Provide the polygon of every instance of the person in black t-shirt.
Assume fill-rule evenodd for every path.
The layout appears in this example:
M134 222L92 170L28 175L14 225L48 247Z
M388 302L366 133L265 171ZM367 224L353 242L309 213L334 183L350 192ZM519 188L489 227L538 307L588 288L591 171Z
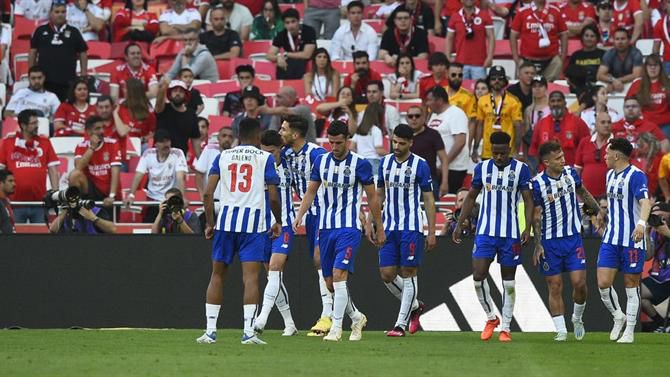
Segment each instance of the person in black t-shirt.
M198 142L200 135L197 117L195 111L187 106L190 99L190 92L187 85L183 81L177 80L170 81L165 75L159 84L159 90L156 101L155 111L157 115L157 129L165 129L169 132L172 146L181 149L185 156L188 152L188 144L189 138L196 156L200 155L201 148ZM168 100L166 103L166 96Z
M402 5L395 9L394 27L388 29L383 33L380 48L379 59L384 61L390 67L395 67L397 57L399 53L407 53L416 58L427 58L429 49L427 32L422 29L414 26L410 11Z
M56 94L61 102L66 101L70 82L76 77L77 58L80 60L81 72L85 75L87 71L87 45L78 29L66 24L66 1L57 0L52 3L48 24L37 27L34 32L31 39L28 66L38 65L46 75L45 89Z
M226 19L222 8L214 8L210 13L210 21L212 30L200 34L200 43L207 47L216 60L228 60L240 56L242 43L238 33L236 31L226 28Z
M416 27L420 28L427 32L428 34L435 35L435 24L434 13L431 5L421 0L405 0L404 8L411 12L410 13L412 20L412 24ZM397 7L389 16L386 21L386 25L387 29L392 29L394 26L395 15L398 9Z
M233 118L244 111L241 98L242 93L242 89L254 85L255 73L254 69L251 65L245 64L247 65L241 65L236 68L236 73L238 84L240 90L229 92L226 94L223 106L223 115L229 117Z
M536 77L536 69L533 63L529 61L524 61L519 68L519 80L516 84L510 85L507 89L507 91L517 97L522 102L522 115L525 111L532 103L533 101L531 86L533 77Z
M186 67L179 70L179 79L185 83L189 89L190 93L190 99L187 105L190 108L195 111L196 115L203 111L204 107L204 102L202 98L201 93L196 89L192 87L194 79L194 75L191 69Z
M306 71L306 67L316 48L316 32L312 27L305 25L299 25L300 16L297 10L290 8L282 14L285 30L281 31L273 40L272 45L266 56L268 60L276 63L277 67L276 79L302 79ZM284 52L280 53L281 48Z
M582 29L581 36L582 49L575 52L571 55L570 60L565 73L566 79L567 77L572 92L578 96L586 90L588 85L593 85L597 80L596 76L598 69L602 62L602 58L605 51L596 47L600 40L600 34L596 25L587 25Z

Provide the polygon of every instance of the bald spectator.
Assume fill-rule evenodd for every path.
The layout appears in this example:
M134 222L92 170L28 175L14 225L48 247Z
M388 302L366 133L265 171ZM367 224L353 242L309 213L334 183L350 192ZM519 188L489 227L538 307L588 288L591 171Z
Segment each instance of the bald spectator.
M183 35L184 48L176 57L172 66L169 72L167 72L167 76L173 79L178 77L180 71L184 68L190 68L196 79L208 80L214 82L219 81L219 72L214 58L206 46L200 44L197 30L193 29L189 29Z
M268 114L274 116L269 129L279 131L284 120L293 115L303 118L308 123L308 129L305 139L309 142L316 142L316 130L310 107L305 105L299 105L295 88L288 86L280 88L275 100L276 107L261 106L260 110L261 114Z
M200 34L200 43L207 47L216 60L228 60L240 56L242 43L239 34L234 30L226 28L226 20L223 8L215 8L210 13L209 18L212 30Z
M167 0L171 8L160 14L159 21L160 37L156 38L154 43L160 42L166 39L175 39L179 40L183 39L183 34L190 29L199 30L201 26L201 14L195 9L186 7L186 0Z
M218 9L222 11L221 14L224 20L223 24L228 30L236 32L243 41L249 40L251 29L253 22L253 16L249 9L244 5L232 0L220 0L222 1L213 8L215 9L209 10L210 14L207 18L207 28L214 27L211 13Z

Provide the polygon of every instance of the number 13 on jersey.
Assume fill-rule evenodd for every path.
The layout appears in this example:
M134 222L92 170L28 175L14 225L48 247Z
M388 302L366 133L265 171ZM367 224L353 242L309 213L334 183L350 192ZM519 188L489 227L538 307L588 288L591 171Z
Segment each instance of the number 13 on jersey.
M238 191L245 193L251 191L251 185L253 173L253 166L249 164L241 164L233 163L228 165L228 169L231 176L231 180L230 193Z

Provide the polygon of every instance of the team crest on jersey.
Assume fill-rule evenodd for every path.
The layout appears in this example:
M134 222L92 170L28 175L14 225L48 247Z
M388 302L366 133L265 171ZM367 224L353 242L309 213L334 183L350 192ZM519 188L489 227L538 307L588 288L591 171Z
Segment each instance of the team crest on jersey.
M550 14L548 17L548 21L552 23L553 23L555 19L554 20L554 16Z
M515 178L515 173L512 171L510 171L508 175L510 180L514 180Z
M485 186L487 191L490 191L488 192L492 191L492 185L490 183L486 183Z
M343 171L343 174L346 176L350 176L351 174L351 169L347 166L346 165Z
M476 17L473 19L473 23L476 25L480 25L482 23L482 19L480 17Z
M622 178L620 181L619 179L618 186L618 187L622 188L624 185L624 181Z
M573 137L573 133L571 132L566 132L566 139L571 140Z
M409 167L407 167L407 168L404 173L405 173L406 177L407 175L408 177L412 175L412 169Z
M71 34L70 30L65 30L64 33L64 37L66 38L70 38Z
M550 269L548 262L545 261L543 264L543 267L544 271L549 271L549 267Z
M110 157L109 152L104 152L103 157L104 161L109 161Z

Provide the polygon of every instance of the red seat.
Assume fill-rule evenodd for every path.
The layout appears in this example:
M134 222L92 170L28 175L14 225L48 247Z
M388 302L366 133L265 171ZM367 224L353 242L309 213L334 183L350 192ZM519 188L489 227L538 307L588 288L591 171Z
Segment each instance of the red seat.
M387 75L392 74L396 71L394 67L389 67L384 61L378 60L373 60L371 61L370 62L370 68L378 73L382 75Z
M301 3L289 4L279 4L279 7L282 13L288 9L296 9L300 15L301 20L304 16L304 14L305 8L304 3L300 2Z
M28 66L28 61L24 60L14 61L14 77L16 81L20 81L23 77L24 75L27 79L29 67Z
M554 91L559 91L563 93L564 94L569 94L570 90L569 86L565 85L556 84L552 82L551 81L548 85L547 91L550 93Z
M67 173L68 171L69 160L68 157L63 157L59 156L58 158L60 162L59 166L58 167L59 174L63 175Z
M217 133L223 128L230 128L234 119L230 117L221 116L217 115L209 115L208 119L210 123L209 130L210 134Z
M158 59L157 69L157 73L158 72L164 73L169 71L174 63L175 59L172 57L170 58L166 58Z
M580 40L575 40L572 39L568 40L568 58L574 53L582 48L582 45Z
M89 59L110 59L111 53L111 46L108 42L94 41L87 42L88 48L87 52Z
M331 63L334 69L340 73L341 75L350 73L353 69L354 65L352 61L332 61Z
M242 57L247 59L250 55L257 54L266 54L272 45L272 41L268 40L251 40L249 41L245 41L242 48Z
M375 15L378 10L382 5L383 4L373 4L366 6L363 12L363 17L366 19L374 19Z
M207 97L224 97L227 93L240 90L239 83L235 80L229 80L227 81L222 81L214 83L206 84L198 86L199 91L202 86L208 93ZM204 94L206 92L200 91Z
M430 35L428 36L429 44L429 50L431 53L436 52L441 52L446 53L446 38L438 37L436 36Z
M189 189L198 191L197 190L197 187L195 174L186 174L185 189L189 190Z
M163 41L159 43L152 43L150 51L150 55L152 59L165 58L173 58L180 52L184 45L182 41L178 41L170 39Z
M279 80L255 80L254 85L258 87L261 93L265 95L273 93L276 94L278 93L280 88L285 85L281 84L285 81Z
M496 42L494 52L494 57L498 59L505 58L511 58L512 56L510 44L509 40L496 40Z
M231 79L235 73L235 68L241 65L253 65L254 61L250 59L246 58L234 58L227 61L221 60L217 60L217 65L219 70L220 78L222 80Z
M381 34L383 31L383 29L385 21L380 19L364 19L363 22L367 24L373 28L377 34Z
M30 40L19 39L12 41L12 43L10 49L10 54L12 58L12 59L18 54L28 54L30 51Z
M252 64L256 72L256 76L263 75L267 77L271 80L276 80L276 67L274 63L266 61L255 60Z
M423 73L430 73L430 69L428 67L428 59L416 58L414 60L415 65L415 69Z
M29 40L31 37L34 30L44 22L30 20L20 15L16 15L14 19L13 35L13 39L24 39Z

